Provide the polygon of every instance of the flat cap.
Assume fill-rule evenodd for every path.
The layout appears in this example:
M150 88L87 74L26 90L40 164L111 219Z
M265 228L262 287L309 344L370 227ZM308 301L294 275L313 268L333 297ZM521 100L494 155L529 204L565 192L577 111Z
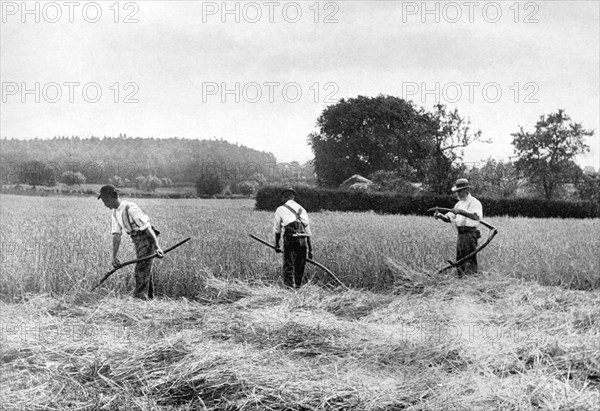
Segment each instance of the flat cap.
M281 193L282 194L289 192L291 192L295 195L296 195L296 191L291 187L287 187L283 189Z
M110 185L105 185L101 187L100 192L100 196L99 194L98 199L102 198L103 197L112 196L119 193L118 189L113 185L109 184Z

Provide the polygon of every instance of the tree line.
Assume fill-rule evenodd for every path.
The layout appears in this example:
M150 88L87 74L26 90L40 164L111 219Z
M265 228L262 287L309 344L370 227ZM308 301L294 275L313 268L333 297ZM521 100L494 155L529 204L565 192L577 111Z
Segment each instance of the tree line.
M477 192L491 198L505 198L517 196L542 197L546 199L571 198L598 201L599 179L596 170L582 170L575 162L576 156L590 152L584 138L595 135L592 130L587 130L579 123L574 123L564 110L540 116L532 132L520 127L513 135L514 159L506 162L489 159L476 166L469 166L463 162L463 149L476 141L487 143L480 130L473 130L469 121L460 115L456 109L452 111L438 103L431 112L416 106L411 102L392 96L380 95L376 97L361 96L345 99L325 108L317 120L317 130L307 137L314 154L314 165L318 184L325 188L339 187L341 183L352 175L359 174L372 180L381 191L410 191L418 185L420 192L445 195L456 178L469 177Z
M0 139L3 184L20 183L35 185L106 183L152 191L158 187L194 183L200 196L210 196L226 192L250 194L267 184L317 185L327 188L338 188L343 181L356 174L368 177L380 191L411 193L445 194L457 178L468 177L477 194L490 198L539 197L550 199L578 199L599 201L600 179L596 170L583 170L574 162L577 156L590 151L584 139L595 134L574 121L562 110L540 116L531 132L521 127L513 134L514 158L506 162L490 158L475 166L463 163L463 149L477 141L486 143L481 131L472 129L470 121L441 104L428 111L398 97L381 95L374 97L360 96L342 100L325 108L317 120L317 130L307 137L315 158L304 166L296 162L285 164L277 163L274 155L222 140L209 140L134 138L125 136L83 139L78 137L60 137L28 140Z
M166 184L193 183L209 170L216 173L228 173L250 171L254 172L266 170L277 162L274 155L222 140L196 140L177 138L160 139L150 138L132 138L124 135L118 137L90 138L68 137L55 137L51 139L42 139L22 140L5 138L0 140L3 184L24 183L35 185L51 185L57 182L80 184L84 182L100 184L113 183L120 185L143 186L153 187Z

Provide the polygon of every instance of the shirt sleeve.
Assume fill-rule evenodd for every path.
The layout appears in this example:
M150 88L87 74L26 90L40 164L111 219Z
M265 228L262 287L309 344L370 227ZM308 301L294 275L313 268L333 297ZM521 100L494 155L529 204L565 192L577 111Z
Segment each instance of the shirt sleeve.
M449 218L450 218L450 221L454 222L456 218L456 214L452 212L449 212L444 215ZM460 202L459 202L455 204L454 208L458 208L458 206Z
M273 222L273 232L276 234L281 234L282 229L281 227L282 219L276 210L275 216Z
M122 235L122 229L116 218L115 213L115 211L114 210L111 214L111 234L115 235Z
M131 219L137 226L140 231L142 231L150 227L150 219L136 204L132 204L129 208L129 215ZM126 218L126 216L123 217Z
M308 214L305 209L300 208L301 212L301 217L302 219L305 224L305 229L306 233L310 236L312 236Z
M450 219L450 224L451 222L453 226L456 226L458 222L457 219L458 216L454 213L453 212L449 212L444 215ZM460 201L455 204L454 208L459 208Z
M473 201L469 208L470 208L470 212L477 215L480 218L478 219L483 219L483 214L482 205L480 201L476 200L474 201Z

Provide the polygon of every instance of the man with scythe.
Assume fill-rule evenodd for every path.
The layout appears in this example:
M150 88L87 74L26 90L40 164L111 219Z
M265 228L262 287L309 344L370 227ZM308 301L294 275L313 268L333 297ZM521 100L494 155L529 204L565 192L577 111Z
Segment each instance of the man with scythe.
M275 214L273 230L275 234L275 250L279 253L284 253L283 272L283 279L286 286L294 288L300 288L302 281L307 257L312 260L313 256L311 238L311 234L307 212L294 200L296 193L293 188L289 187L283 190L281 194L282 206L278 207ZM284 247L282 252L280 246L280 242L282 234L284 239Z
M142 258L156 252L158 258L162 258L164 254L158 242L158 232L153 228L147 215L133 202L120 199L118 191L113 185L106 185L101 188L98 199L102 199L105 206L112 210L111 219L111 231L113 239L113 259L112 263L115 268L121 267L121 263L117 256L121 241L123 230L130 236L134 244L137 257ZM135 263L135 288L133 296L140 299L153 299L152 258Z
M434 217L447 223L451 223L457 228L458 236L456 250L456 260L457 262L477 250L477 243L481 235L478 229L479 222L483 217L483 209L480 201L473 197L470 193L470 187L467 179L462 178L457 180L451 191L457 195L458 201L453 209L444 215L438 211L434 212ZM459 266L456 267L459 276L476 273L478 268L476 253Z

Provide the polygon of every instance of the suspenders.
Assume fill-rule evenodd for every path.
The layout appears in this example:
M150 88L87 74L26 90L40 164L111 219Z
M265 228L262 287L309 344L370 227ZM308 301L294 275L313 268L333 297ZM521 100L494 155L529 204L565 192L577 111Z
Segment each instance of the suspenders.
M285 207L293 213L296 217L298 221L302 221L301 220L300 214L303 208L300 208L300 212L297 212L292 208L288 205L287 204L283 204L284 208Z
M297 212L287 204L283 204L283 206L289 210L295 215L297 220L295 220L301 224L304 229L305 227L304 223L301 220L300 213L302 212L302 208L300 208L300 212ZM309 235L308 234L303 232L304 233L299 233L292 235L295 237L309 237Z
M135 222L132 223L129 212L129 207L130 209L131 204L127 204L124 211L123 210L122 220L126 230L129 229L129 231L127 234L131 235L133 232L133 224L134 226L134 223L137 228L137 224L135 224ZM115 212L116 214L116 209Z
M128 226L129 228L129 232L128 234L133 237L134 236L141 235L142 232L138 231L134 231L133 228L135 225L135 228L139 228L138 224L134 221L132 221L129 213L129 209L131 206L131 204L127 204L124 211L124 215L122 216L123 224ZM151 224L152 229L157 237L160 233L160 231L152 225ZM126 221L125 219L125 214L126 216ZM125 227L126 229L127 231L127 227ZM134 235L132 234L137 233Z

